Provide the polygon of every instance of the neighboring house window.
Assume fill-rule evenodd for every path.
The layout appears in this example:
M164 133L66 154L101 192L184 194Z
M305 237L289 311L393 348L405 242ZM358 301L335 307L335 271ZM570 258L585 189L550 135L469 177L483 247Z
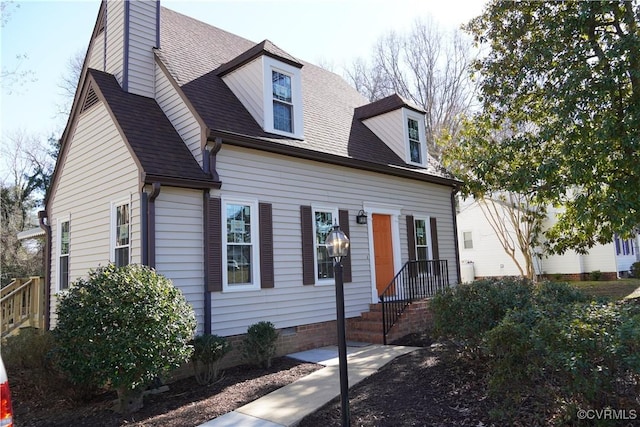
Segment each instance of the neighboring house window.
M70 242L70 222L69 220L60 223L59 232L59 246L60 250L59 259L59 290L64 290L69 288L69 264Z
M274 70L272 74L273 114L273 123L274 129L290 133L293 133L293 109L291 83L291 76L282 73Z
M301 69L269 57L264 57L264 94L264 130L268 132L300 139L304 139L303 123Z
M114 249L113 255L113 259L116 266L120 267L128 265L130 261L130 203L114 204L113 213L112 241Z
M252 202L237 200L224 200L222 210L224 215L223 222L223 234L226 238L223 248L223 259L227 259L226 277L224 281L224 290L251 290L260 288L258 232L258 211L257 202Z
M615 235L614 240L615 241L616 255L620 255L624 256L629 255L634 255L635 251L633 241L633 239L626 239L624 240L620 239L618 235Z
M337 209L326 209L318 208L314 210L315 257L316 273L317 283L334 277L333 270L333 261L328 255L326 240L333 227L337 223L338 217Z
M428 241L429 243L429 231L428 227L429 221L426 219L422 219L418 218L414 220L415 236L416 258L418 260L426 260L430 259L429 252Z
M407 123L408 131L409 145L410 161L414 163L422 163L422 146L420 141L419 122L411 118L408 118Z
M472 232L468 231L464 232L463 233L463 245L464 249L473 249L473 247Z

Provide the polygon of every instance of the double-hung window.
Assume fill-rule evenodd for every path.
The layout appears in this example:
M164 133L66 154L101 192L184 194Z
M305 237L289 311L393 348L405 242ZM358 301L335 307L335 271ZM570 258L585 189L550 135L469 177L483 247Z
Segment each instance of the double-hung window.
M272 84L273 106L273 125L274 129L285 132L293 133L293 104L292 95L291 76L275 70L272 70Z
M416 260L429 260L430 258L429 252L430 230L428 229L429 225L428 219L424 218L415 218L414 221L415 236L416 254Z
M334 279L333 260L329 257L327 247L326 240L334 225L338 220L338 214L337 209L316 208L313 213L314 217L315 254L316 262L316 283L320 283L323 281L328 281Z
M126 203L114 204L112 210L112 233L113 261L117 267L127 266L130 262L130 205L127 201Z
M223 234L224 238L223 255L227 262L226 273L224 279L224 290L230 291L235 290L245 290L260 289L258 229L259 231L258 216L258 202L230 199L223 199Z
M463 232L463 248L466 249L473 249L473 245L472 232L470 231L467 231Z
M300 68L269 57L263 57L264 89L263 95L264 105L263 115L264 131L296 139L304 139L301 72Z
M423 166L426 164L427 151L426 148L425 123L424 115L405 108L403 109L404 129L405 134L404 134L407 157L406 158L408 163Z
M407 125L409 144L410 162L415 163L422 164L422 144L420 140L419 121L412 118L407 118Z
M64 290L69 288L69 264L70 242L70 221L68 220L59 223L59 287L58 285L59 290Z

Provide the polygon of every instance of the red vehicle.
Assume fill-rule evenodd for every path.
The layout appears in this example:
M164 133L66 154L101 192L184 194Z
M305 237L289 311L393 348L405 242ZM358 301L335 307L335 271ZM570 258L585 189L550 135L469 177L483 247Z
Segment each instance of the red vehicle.
M0 427L13 427L13 414L9 384L6 372L1 357L0 360Z

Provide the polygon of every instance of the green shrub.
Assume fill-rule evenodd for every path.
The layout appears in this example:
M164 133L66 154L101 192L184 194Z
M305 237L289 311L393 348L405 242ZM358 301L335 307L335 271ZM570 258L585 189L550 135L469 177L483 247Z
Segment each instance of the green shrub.
M50 367L51 352L53 348L53 338L50 332L41 330L34 328L23 328L17 335L11 336L6 338L0 347L4 363L9 370L13 370L21 368L37 371L47 372Z
M216 335L204 334L196 337L193 341L193 346L194 350L191 358L194 369L196 381L201 385L205 385L210 383L217 379L219 375L219 364L222 359L231 349L229 342L224 338Z
M60 366L74 382L108 386L118 391L121 412L133 412L142 406L141 394L145 385L189 359L192 349L189 343L196 325L194 312L178 289L173 286L170 280L143 266L134 265L118 268L112 264L90 271L88 279L80 279L61 295L57 311L57 325L54 331L57 347L57 356Z
M492 279L476 281L470 284L449 288L434 297L431 304L434 314L434 330L437 335L455 338L467 341L473 345L479 344L483 334L497 325L509 310L523 307L527 305L531 299L533 286L530 281L520 278L504 278L498 280Z
M634 278L640 278L640 261L633 263L631 267L631 271Z
M242 343L242 356L248 362L257 366L268 368L271 366L271 361L276 351L276 343L278 334L272 322L262 321L250 326Z
M486 334L487 362L490 366L489 390L500 404L497 414L508 416L521 400L528 396L540 404L540 410L546 410L544 401L553 398L549 404L556 404L561 411L566 402L580 402L579 406L598 408L619 406L621 396L637 396L640 379L640 307L630 305L589 302L565 303L563 307L557 303L535 304L525 309L510 312L499 325ZM565 407L566 417L575 417L575 410ZM549 396L552 389L555 395Z
M595 281L600 281L602 278L602 272L599 270L595 270L589 273L590 280Z

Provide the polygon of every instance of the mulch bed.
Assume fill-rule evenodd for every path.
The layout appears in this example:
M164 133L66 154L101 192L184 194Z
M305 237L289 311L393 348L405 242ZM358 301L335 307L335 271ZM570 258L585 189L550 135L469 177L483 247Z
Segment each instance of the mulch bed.
M277 358L269 371L243 366L227 369L219 382L209 386L199 386L192 377L172 383L169 391L145 397L144 409L125 418L111 410L115 393L104 393L83 402L68 399L68 393L52 393L38 386L26 372L14 372L10 376L17 426L156 426L179 427L195 426L233 410L321 368L320 365L299 362L286 358ZM350 406L352 426L476 426L491 425L487 415L491 407L482 380L484 373L461 361L454 346L434 344L426 335L410 335L394 344L424 347L419 350L396 359L350 390ZM342 423L339 397L300 422L300 427L338 426Z

